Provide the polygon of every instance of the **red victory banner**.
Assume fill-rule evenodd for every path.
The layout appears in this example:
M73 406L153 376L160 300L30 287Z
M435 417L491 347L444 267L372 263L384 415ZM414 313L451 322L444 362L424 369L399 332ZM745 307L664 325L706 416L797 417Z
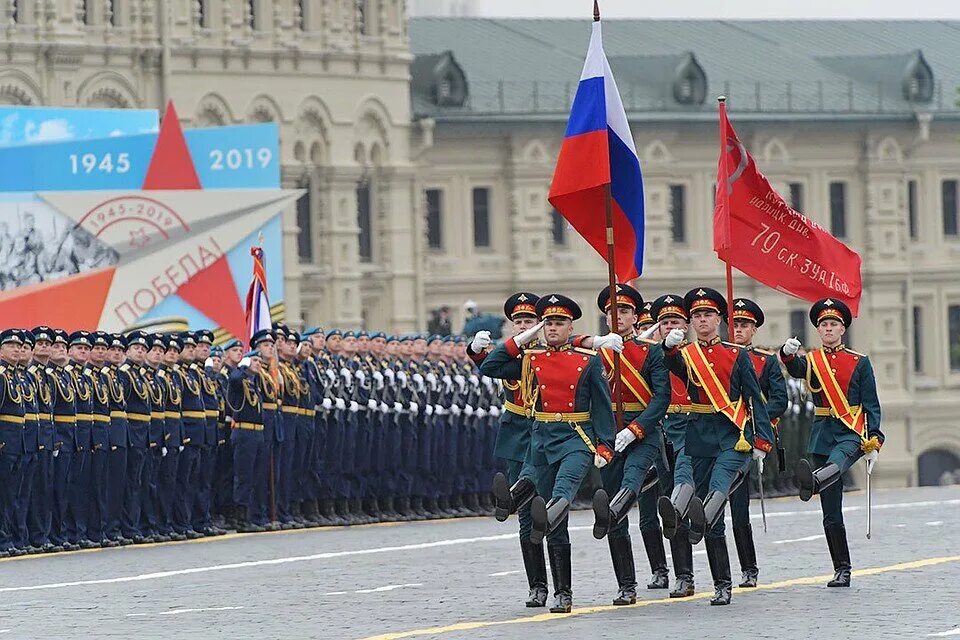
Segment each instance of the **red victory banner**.
M779 193L774 190L738 137L727 117L725 101L720 99L720 150L714 220L714 249L720 259L763 284L797 297L812 302L828 297L843 300L857 316L862 290L860 256L816 223L790 207Z

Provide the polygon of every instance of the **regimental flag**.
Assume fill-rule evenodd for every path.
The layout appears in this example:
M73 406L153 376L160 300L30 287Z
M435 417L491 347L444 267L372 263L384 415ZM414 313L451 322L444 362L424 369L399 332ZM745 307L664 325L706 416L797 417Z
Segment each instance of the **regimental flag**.
M641 168L620 95L602 46L601 24L598 19L594 24L586 59L557 162L548 199L554 207L606 261L608 240L605 229L605 193L607 184L611 190L615 249L614 268L618 282L626 282L642 274L644 245L644 201Z
M828 297L843 300L857 316L862 291L861 270L861 257L818 224L791 208L771 186L741 142L727 117L725 102L720 102L720 149L714 222L714 249L720 259L766 285L802 299L813 302Z
M261 246L251 247L250 251L253 258L253 275L247 295L246 302L246 312L248 328L248 338L252 338L258 331L272 328L270 309L268 298L264 251Z

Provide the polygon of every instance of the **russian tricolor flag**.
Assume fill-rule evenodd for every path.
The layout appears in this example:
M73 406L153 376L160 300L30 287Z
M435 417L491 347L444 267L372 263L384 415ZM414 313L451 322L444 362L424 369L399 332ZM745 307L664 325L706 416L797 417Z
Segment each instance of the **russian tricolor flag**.
M607 260L607 243L605 219L605 187L609 183L612 199L616 278L624 283L642 274L644 243L644 201L641 168L622 102L602 45L601 23L595 20L589 48L555 171L548 199L552 206Z
M264 253L262 247L258 246L250 248L253 259L253 276L248 291L246 301L246 311L249 333L248 338L252 338L258 331L272 328L270 309L267 292L267 284Z

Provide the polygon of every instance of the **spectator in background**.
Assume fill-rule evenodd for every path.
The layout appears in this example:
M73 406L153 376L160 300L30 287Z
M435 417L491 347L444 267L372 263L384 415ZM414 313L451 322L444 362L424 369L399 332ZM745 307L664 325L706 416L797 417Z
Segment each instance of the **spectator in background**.
M428 324L428 333L432 335L449 336L452 334L452 328L450 316L450 307L445 305L431 312L431 319Z
M472 337L479 331L483 330L490 331L492 340L498 340L502 338L503 332L503 320L499 315L479 313L477 304L474 300L469 300L464 304L465 318L465 322L462 334L467 337Z

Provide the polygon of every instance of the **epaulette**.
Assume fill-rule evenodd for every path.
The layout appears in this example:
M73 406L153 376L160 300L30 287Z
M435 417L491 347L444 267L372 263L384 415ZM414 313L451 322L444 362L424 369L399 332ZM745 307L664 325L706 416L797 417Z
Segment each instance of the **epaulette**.
M860 357L866 358L868 357L866 354L858 352L848 348L844 350L854 355Z
M106 366L101 369L100 370L101 373L105 374L109 374L111 370L109 366Z
M596 356L598 352L595 350L582 347L574 347L574 351L584 354L592 356Z
M73 369L73 365L72 364L68 364L63 367L64 372L71 373Z
M753 352L766 356L772 356L776 355L775 353L764 349L754 347L752 350Z
M126 372L130 369L130 365L127 363L123 363L119 368L120 371Z
M5 373L7 369L6 365L4 365L0 364L0 375L6 374Z
M736 349L740 349L744 348L742 346L732 342L725 341L721 341L721 344L727 347Z
M55 369L49 366L45 368L45 372L49 375L54 375L55 373Z
M644 344L652 346L660 344L660 341L637 337L635 341L640 344Z
M165 370L161 369L157 369L156 372L157 376L161 378L162 378L166 377L165 372Z
M38 365L37 364L33 364L27 369L29 373L34 374L36 373L38 369Z
M544 353L548 350L541 345L537 345L531 348L527 348L523 350L522 355L529 354L537 355L538 354Z
M85 375L89 378L93 379L93 371L89 369L84 368L82 372Z

